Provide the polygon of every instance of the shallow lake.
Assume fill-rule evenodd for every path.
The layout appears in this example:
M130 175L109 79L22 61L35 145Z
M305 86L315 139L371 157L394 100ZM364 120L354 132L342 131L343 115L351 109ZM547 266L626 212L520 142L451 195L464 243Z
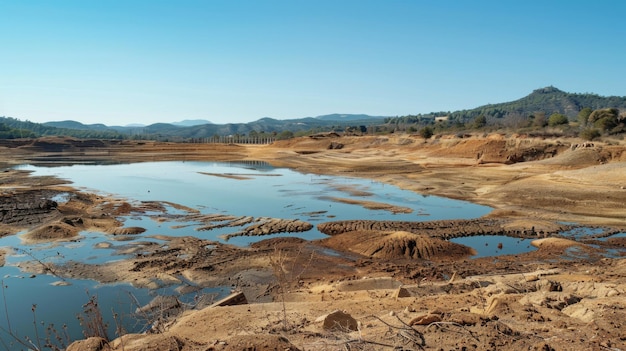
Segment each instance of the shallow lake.
M257 162L151 162L113 165L79 165L52 167L25 165L18 168L32 171L35 176L51 175L71 181L76 188L132 201L167 201L199 210L202 214L218 214L303 220L315 224L324 221L358 219L419 221L430 220L476 218L491 212L489 207L433 196L424 196L386 184L364 179L306 174ZM0 316L0 337L6 349L13 349L7 344L12 341L6 332L10 321L12 331L18 332L20 337L27 335L34 337L33 313L30 308L36 303L36 318L40 336L44 335L45 327L52 323L58 330L67 323L71 339L81 338L80 328L76 317L89 300L87 293L98 296L100 306L109 324L110 336L115 336L115 327L119 322L108 316L112 310L121 315L128 314L136 307L128 296L132 294L140 303L146 303L154 293L144 289L136 289L129 285L101 285L94 281L71 280L69 286L58 286L51 284L59 279L50 275L32 276L19 270L13 266L21 260L30 260L34 257L49 262L60 263L72 259L95 264L123 258L114 254L114 247L128 242L115 242L105 234L84 232L79 240L58 245L23 245L17 236L0 238L0 246L17 247L21 251L8 257L6 266L0 268L5 288L3 294L7 302L5 315ZM206 239L223 241L220 236L238 229L224 228L207 231L197 231L186 223L173 221L157 222L148 216L134 215L124 218L125 226L139 226L147 229L145 233L133 237L133 240L148 240L146 236L161 234L175 236L192 235ZM310 240L325 237L315 228L307 232L255 237L237 237L230 239L228 243L244 246L251 242L278 236L297 236ZM393 213L387 210L370 210L360 205L337 202L337 198L377 202L411 209L410 213ZM141 330L144 326L128 321L124 326L127 331ZM95 244L106 242L114 246L110 249L96 249ZM227 289L209 291L219 295L227 294ZM68 201L62 194L53 200L59 202ZM508 250L515 245L506 243L503 247ZM178 210L172 207L168 211L175 214ZM173 225L183 225L175 230ZM164 289L160 294L172 291ZM482 247L486 239L481 240ZM24 347L13 347L18 350Z

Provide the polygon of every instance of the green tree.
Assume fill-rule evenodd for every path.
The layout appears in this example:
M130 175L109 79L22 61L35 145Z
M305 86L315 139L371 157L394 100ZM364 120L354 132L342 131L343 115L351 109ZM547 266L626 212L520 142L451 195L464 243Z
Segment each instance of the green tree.
M286 130L279 133L276 137L279 141L280 140L290 139L294 137L294 133L290 131Z
M533 120L532 125L536 127L545 127L547 124L546 118L544 112L537 112L532 115Z
M608 108L604 109L599 109L594 111L589 115L588 119L588 123L593 125L597 128L604 130L608 130L612 129L618 125L619 110L615 108Z
M485 116L481 114L475 118L472 124L472 127L475 129L479 129L483 127L487 124L487 120Z
M567 124L569 122L567 116L564 115L559 113L553 113L548 119L548 125L551 126L555 126Z
M579 121L580 126L584 126L588 124L587 123L589 116L593 111L591 108L587 107L585 108L584 108L578 113L577 117L578 123Z
M579 135L582 139L588 140L590 141L600 137L601 134L599 130L594 128L589 128L582 130Z
M424 139L428 139L432 137L434 133L432 128L430 126L426 126L419 131L420 136L424 138Z

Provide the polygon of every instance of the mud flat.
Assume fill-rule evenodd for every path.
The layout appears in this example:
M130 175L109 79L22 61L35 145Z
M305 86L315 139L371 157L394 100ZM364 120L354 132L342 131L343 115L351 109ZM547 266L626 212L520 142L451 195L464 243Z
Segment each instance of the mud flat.
M68 139L25 140L2 143L2 163L99 161L134 162L168 160L260 161L305 172L356 176L391 184L420 193L444 196L491 206L495 210L487 217L469 221L383 222L360 220L320 223L317 228L333 235L320 241L284 238L267 239L244 248L202 240L194 237L174 238L159 237L126 249L138 254L132 259L92 266L78 261L52 269L68 277L84 277L106 282L131 281L138 285L151 286L184 280L195 286L229 286L244 293L248 304L190 310L167 321L158 334L130 334L109 342L91 338L74 344L67 350L242 350L252 348L318 350L361 349L383 350L402 347L406 349L549 350L626 350L626 253L621 238L560 238L556 233L571 225L607 227L613 233L626 228L626 154L623 140L588 144L576 139L495 135L483 136L443 136L428 140L408 135L299 138L266 145L225 145L142 142L85 142ZM138 208L123 201L77 191L58 179L40 179L12 169L0 174L2 190L11 201L33 209L31 213L6 212L2 225L3 236L62 223L82 230L87 228L105 233L121 225L115 218ZM530 237L547 240L534 243L539 249L525 254L469 259L465 248L448 246L445 239L481 233ZM65 206L35 205L33 194L44 194L48 201L61 192L73 197ZM357 325L356 330L324 327L329 315L348 326ZM37 270L37 265L24 265L23 270Z
M413 211L411 208L399 206L396 206L386 203L354 199L333 197L330 197L329 200L341 203L358 205L368 209L377 210L383 210L388 211L392 213L410 213Z

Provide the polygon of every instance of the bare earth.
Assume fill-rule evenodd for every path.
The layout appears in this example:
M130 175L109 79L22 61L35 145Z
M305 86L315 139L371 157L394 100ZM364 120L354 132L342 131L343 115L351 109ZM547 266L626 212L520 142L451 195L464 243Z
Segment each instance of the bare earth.
M170 238L166 249L148 240L125 249L130 253L141 253L128 260L96 266L76 262L50 269L61 276L89 278L104 282L127 281L139 286L156 287L160 284L181 284L181 276L194 287L229 285L246 296L247 304L211 307L209 302L157 322L151 334L130 334L106 343L96 338L75 342L67 350L520 350L626 350L626 238L585 237L576 241L556 235L572 223L603 228L603 235L626 231L626 145L620 140L590 143L572 139L537 139L518 135L452 136L428 140L406 135L301 138L264 145L184 144L148 142L113 142L55 139L6 141L1 145L0 162L6 164L112 160L123 162L175 160L260 161L305 172L357 176L391 184L416 192L466 200L494 207L490 214L474 221L441 221L425 223L372 223L365 220L352 223L322 223L317 227L327 229L331 237L313 242L294 238L263 240L245 249L191 237ZM142 232L142 228L123 228L115 217L129 213L158 212L166 204L156 203L131 204L124 199L114 199L78 191L56 178L35 178L21 171L7 170L0 175L2 217L0 233L7 236L27 229L24 241L69 241L83 230L100 231L107 240L118 240ZM536 252L493 258L471 259L472 250L445 240L456 235L502 234L535 239ZM193 208L179 208L202 226L250 224L248 235L270 232L307 230L305 224L276 219L234 218L200 214ZM408 210L370 201L338 198L364 207L400 211ZM61 192L72 193L71 201L56 205L43 200ZM40 263L24 264L22 270L45 273ZM206 174L244 180L254 174ZM153 218L167 223L167 215ZM329 248L342 254L329 254Z

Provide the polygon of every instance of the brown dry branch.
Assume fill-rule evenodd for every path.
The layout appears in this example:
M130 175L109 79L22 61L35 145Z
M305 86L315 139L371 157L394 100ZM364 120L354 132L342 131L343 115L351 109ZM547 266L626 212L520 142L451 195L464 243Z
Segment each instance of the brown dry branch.
M38 335L38 329L36 321L36 315L35 313L36 305L32 304L33 322L36 336L36 340L37 344L34 343L31 338L27 336L21 337L14 331L11 325L5 291L6 287L3 280L0 282L2 285L2 294L5 312L5 316L7 324L7 328L1 327L0 325L0 331L1 331L8 335L9 339L11 340L10 345L6 343L4 338L0 338L0 341L7 351L8 350L12 349L9 347L14 342L25 347L30 350L41 351L42 349L40 345L37 345L40 343Z
M302 245L293 257L288 257L286 251L278 249L278 247L275 247L273 253L269 257L270 264L278 281L277 286L279 289L279 295L281 299L283 316L283 330L286 331L290 329L290 327L287 316L286 301L285 302L286 295L306 270L310 265L314 256L314 252L312 252L307 262L303 265L299 272L295 273L297 263L302 254ZM287 270L286 265L289 260L291 260L291 268Z
M55 271L50 264L45 263L43 260L37 257L30 252L24 249L20 248L13 248L19 253L21 253L26 255L34 260L42 266L44 272L48 272L50 273L57 278L63 281L64 282L66 282L66 279ZM61 254L57 252L57 255L53 256L63 258Z
M101 310L98 303L97 295L90 295L88 291L86 291L89 301L83 305L83 314L77 317L83 329L83 334L85 338L94 337L99 337L109 342L110 340L107 334L107 329L108 325L104 321Z
M396 317L402 325L398 326L393 325L385 321L379 317L374 315L369 316L378 320L384 324L389 328L388 333L395 341L396 345L393 347L402 347L405 345L410 345L416 347L421 350L424 350L424 346L426 346L426 342L423 334L406 323L400 317L396 315ZM402 343L403 345L397 345Z

